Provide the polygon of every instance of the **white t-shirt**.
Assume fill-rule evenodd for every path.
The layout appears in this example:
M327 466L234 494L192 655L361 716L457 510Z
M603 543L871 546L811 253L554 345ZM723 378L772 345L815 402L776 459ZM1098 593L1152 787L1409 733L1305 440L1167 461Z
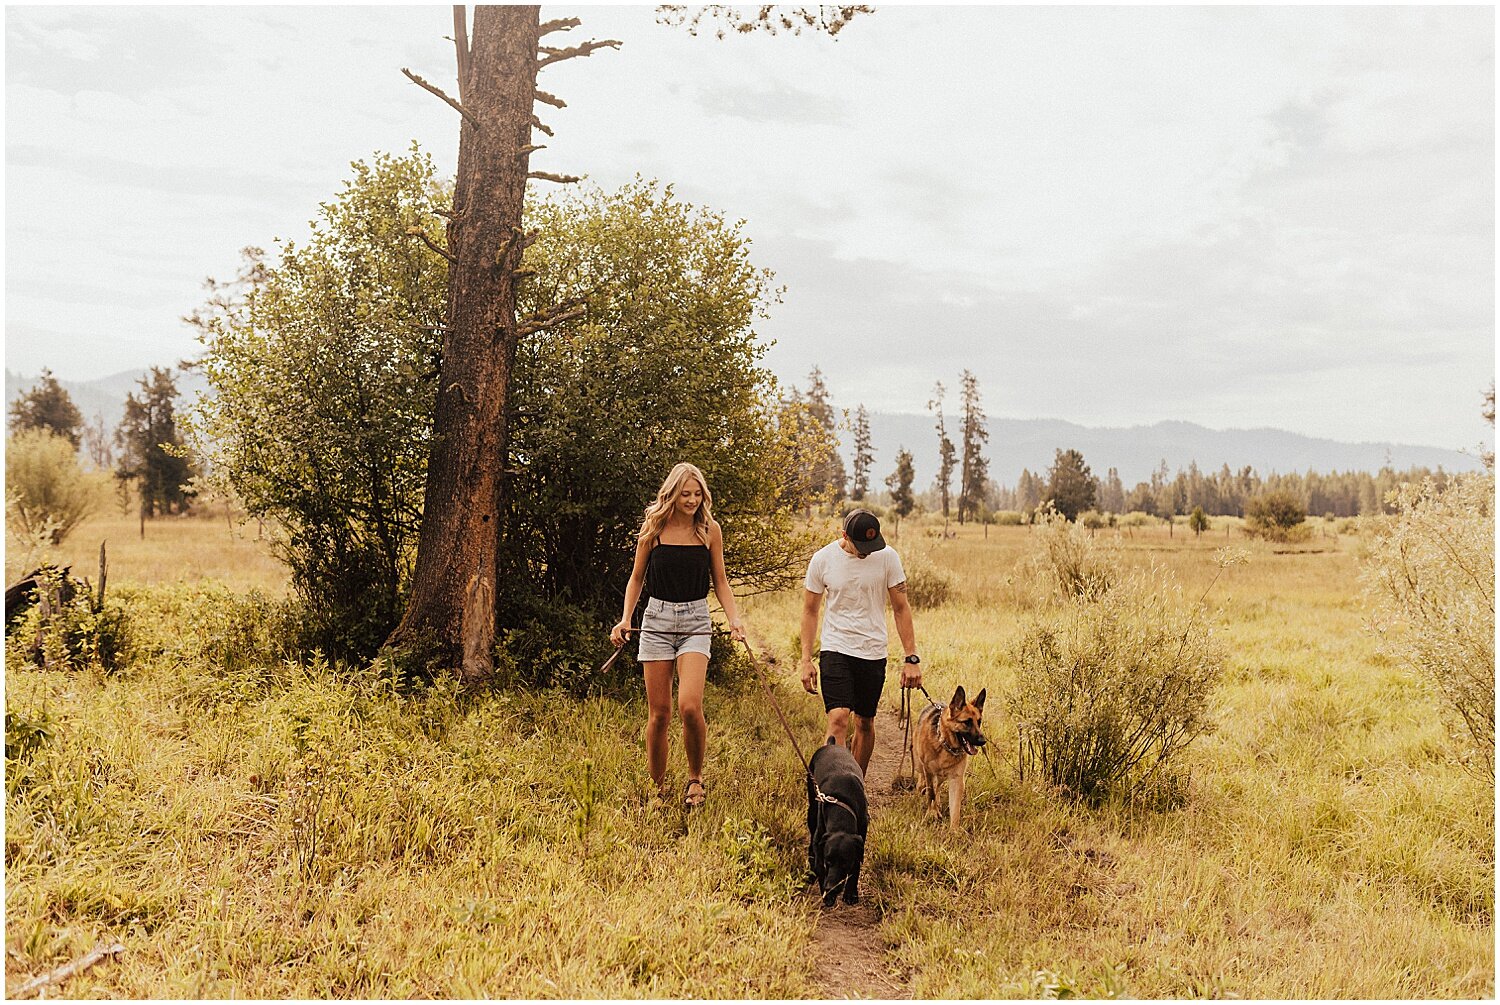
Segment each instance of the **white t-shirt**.
M862 559L850 554L836 540L817 552L810 561L804 582L806 590L825 596L820 648L864 659L882 659L888 656L885 611L889 589L905 581L906 577L898 553L890 545Z

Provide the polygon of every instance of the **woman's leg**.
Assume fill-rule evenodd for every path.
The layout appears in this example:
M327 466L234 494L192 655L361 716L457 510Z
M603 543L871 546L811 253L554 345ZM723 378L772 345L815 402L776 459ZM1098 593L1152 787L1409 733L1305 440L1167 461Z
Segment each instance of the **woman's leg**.
M648 718L645 738L649 774L660 795L665 776L669 746L669 727L671 716L671 697L673 664L671 660L643 661L645 683L648 706Z
M703 699L708 661L708 655L692 652L683 652L677 658L678 682L678 711L682 720L683 738L688 764L688 778L701 780L706 750L706 722L703 711Z

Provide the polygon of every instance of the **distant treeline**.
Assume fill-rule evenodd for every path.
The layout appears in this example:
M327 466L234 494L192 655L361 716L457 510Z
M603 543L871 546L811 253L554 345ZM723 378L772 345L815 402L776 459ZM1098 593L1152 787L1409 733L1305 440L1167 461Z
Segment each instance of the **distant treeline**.
M1161 517L1187 514L1200 505L1207 515L1244 516L1248 501L1267 492L1287 492L1304 502L1308 515L1344 517L1392 512L1386 501L1388 494L1403 482L1418 482L1430 476L1442 487L1451 476L1441 468L1414 467L1399 471L1386 467L1375 473L1359 471L1323 473L1315 472L1260 475L1249 465L1233 472L1226 463L1215 473L1204 473L1194 463L1171 474L1164 461L1151 478L1127 489L1113 467L1103 478L1093 477L1097 511L1122 513L1138 511ZM1034 474L1024 468L1015 487L992 486L991 498L993 510L1030 510L1049 497L1050 474Z

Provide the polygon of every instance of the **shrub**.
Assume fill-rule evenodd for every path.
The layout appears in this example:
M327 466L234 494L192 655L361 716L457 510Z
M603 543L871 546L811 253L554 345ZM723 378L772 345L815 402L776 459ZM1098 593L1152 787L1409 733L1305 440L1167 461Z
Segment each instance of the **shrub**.
M44 566L38 573L37 602L27 609L7 636L7 662L12 655L44 669L75 670L93 666L109 672L117 668L126 630L125 614L120 606L109 602L97 609L92 592L69 580L56 566Z
M1051 583L1056 592L1068 599L1094 600L1108 591L1117 578L1112 550L1095 542L1084 523L1072 523L1049 505L1037 510L1037 521L1040 531L1032 543L1031 561L1041 577Z
M1201 534L1210 528L1210 520L1201 506L1195 506L1189 517L1189 528L1194 532L1195 536Z
M46 429L27 429L14 434L7 442L5 466L7 512L16 519L25 535L40 538L57 545L84 519L99 508L102 493L97 480L84 473L79 465L75 448L67 439Z
M1021 511L1013 510L1000 510L995 512L994 517L994 523L999 526L1022 526L1026 521L1025 516Z
M1125 528L1132 528L1148 526L1156 524L1156 518L1149 514L1139 510L1135 510L1119 516L1118 526Z
M1091 509L1080 514L1078 519L1088 530L1096 530L1107 526L1108 522L1105 516L1099 512Z
M934 608L950 600L957 588L957 579L951 572L936 565L926 555L915 552L901 556L906 577L908 598L914 607L925 609Z
M1367 583L1379 604L1385 649L1437 688L1451 713L1461 721L1490 771L1494 771L1495 707L1495 508L1494 473L1455 476L1446 489L1439 489L1430 477L1419 484L1404 483L1392 493L1396 514L1379 524L1366 572ZM1385 627L1404 622L1405 632L1384 632Z
M1282 491L1272 491L1251 498L1246 506L1245 521L1246 533L1269 540L1281 542L1303 540L1310 536L1310 528L1303 526L1307 515L1305 505L1291 493Z
M1213 640L1202 600L1187 607L1166 570L1155 568L1127 577L1092 603L1071 602L1032 617L1016 647L1017 684L1007 703L1018 724L1023 770L1036 771L1070 798L1095 804L1111 798L1134 802L1154 792L1181 793L1171 769L1181 751L1197 737L1214 729L1208 702L1224 671L1224 656ZM1220 568L1239 560L1239 556L1221 552Z

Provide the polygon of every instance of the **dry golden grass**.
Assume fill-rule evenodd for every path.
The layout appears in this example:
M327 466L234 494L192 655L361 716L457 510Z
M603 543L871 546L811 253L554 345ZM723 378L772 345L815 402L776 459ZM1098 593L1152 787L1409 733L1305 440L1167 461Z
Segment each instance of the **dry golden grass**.
M223 520L148 524L146 546L127 551L128 519L86 527L70 543L83 570L106 531L136 640L122 675L40 673L8 651L7 711L51 725L53 739L7 766L7 986L118 937L128 952L66 985L65 996L244 997L808 997L826 991L812 983L817 907L792 892L806 867L800 769L761 691L741 686L710 686L709 806L699 815L656 804L643 784L642 702L501 692L463 700L444 689L403 697L376 673L227 655L217 633L240 616L233 599L178 572L264 589L285 579L254 540L231 539ZM946 605L916 612L918 638L933 696L986 687L991 757L973 765L962 835L923 820L915 795L895 798L873 823L864 892L883 918L875 931L893 976L919 997L1486 997L1494 995L1494 783L1460 764L1431 694L1377 653L1357 587L1358 537L1319 538L1291 549L1229 538L1253 557L1225 573L1209 595L1231 663L1216 701L1219 729L1187 750L1188 801L1174 812L1076 807L1016 776L1014 730L1001 699L1014 678L1013 645L1036 600L1025 528L963 528L946 541L910 520L896 546L953 573L958 591ZM780 698L805 742L820 735L821 706L792 681L799 593L751 598L744 606L756 633L782 655ZM1191 600L1213 579L1216 535L1138 527L1120 540L1124 562L1166 564ZM315 819L301 783L312 777L326 794ZM319 838L307 869L297 859L311 832ZM681 751L674 737L672 778L681 785Z
M288 592L288 572L272 551L269 526L262 531L254 520L244 523L232 519L221 510L188 516L162 517L145 522L144 537L138 516L121 514L119 506L112 502L99 513L83 522L59 547L42 551L12 536L7 539L5 562L6 583L13 582L45 556L71 567L74 575L97 581L100 543L107 543L109 584L144 586L209 581L241 593L254 589L273 596Z

